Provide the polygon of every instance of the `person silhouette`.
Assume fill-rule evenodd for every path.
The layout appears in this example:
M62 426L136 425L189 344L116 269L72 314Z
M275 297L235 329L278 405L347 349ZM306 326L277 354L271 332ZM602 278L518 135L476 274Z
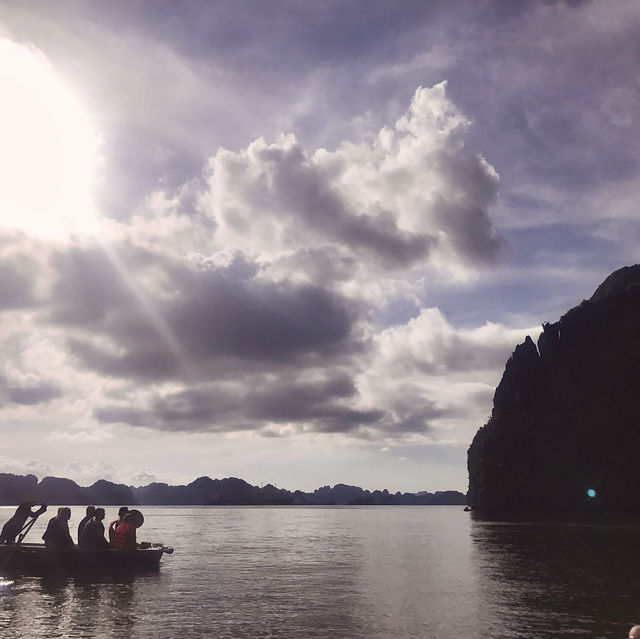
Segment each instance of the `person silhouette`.
M0 534L0 543L5 544L11 544L15 543L15 539L24 527L26 521L29 517L34 518L38 517L41 513L45 512L47 507L46 504L42 504L38 510L32 511L31 509L35 502L30 501L20 503L15 513L4 525Z
M80 522L78 526L78 531L77 537L79 542L84 528L87 523L94 517L96 510L94 506L91 505L86 507L86 515Z
M104 534L105 530L103 522L105 515L105 510L99 507L95 509L94 517L87 522L83 529L79 542L80 548L97 549L105 549L109 548L109 543L105 538Z
M71 509L67 507L60 507L56 516L52 518L49 522L46 530L42 537L47 548L59 549L72 548L75 546L69 531L68 522L71 516Z

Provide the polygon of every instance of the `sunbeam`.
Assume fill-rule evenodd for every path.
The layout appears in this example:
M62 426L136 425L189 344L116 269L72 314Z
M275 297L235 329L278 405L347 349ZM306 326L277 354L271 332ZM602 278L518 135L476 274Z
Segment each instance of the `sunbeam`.
M112 265L135 299L146 318L169 349L175 358L180 368L181 376L190 376L191 368L189 361L179 343L161 314L154 306L147 296L143 294L139 287L130 275L116 251L100 234L95 233L95 238L104 253L108 258Z

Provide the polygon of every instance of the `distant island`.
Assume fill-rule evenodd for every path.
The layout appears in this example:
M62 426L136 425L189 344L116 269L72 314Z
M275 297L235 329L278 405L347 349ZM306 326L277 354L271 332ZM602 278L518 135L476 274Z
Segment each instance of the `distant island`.
M469 505L477 510L511 512L534 511L570 512L592 510L616 513L640 513L640 264L616 270L597 289L592 297L569 311L556 323L544 325L536 346L530 337L517 347L506 365L502 379L495 392L493 409L489 422L477 432L468 451Z
M461 505L466 504L466 495L457 491L447 491L408 493L390 493L386 490L369 491L358 487L341 484L321 487L310 493L280 489L270 484L261 487L253 486L239 478L214 479L201 477L187 485L172 486L164 483L153 483L146 486L136 487L100 480L88 487L81 487L70 479L51 477L46 477L39 482L35 475L0 474L0 505L14 505L27 500L39 503L73 505L97 504L102 505Z

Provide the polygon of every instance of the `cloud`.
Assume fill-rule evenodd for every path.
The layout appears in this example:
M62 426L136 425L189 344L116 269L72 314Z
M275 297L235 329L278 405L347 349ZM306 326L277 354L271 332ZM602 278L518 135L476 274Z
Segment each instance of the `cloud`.
M141 486L145 486L158 481L158 479L156 475L148 469L134 473L131 477L128 484L137 487Z
M34 252L38 250L38 241L34 242L25 234L15 231L9 231L3 228L0 232L0 313L11 310L32 308L38 305L38 296L35 286L37 274L40 266Z
M56 274L52 289L52 298L44 322L67 329L69 350L83 365L103 375L163 379L184 374L183 363L196 375L207 376L218 370L241 367L247 363L276 365L297 360L339 358L359 347L351 331L358 312L358 302L351 303L342 296L318 285L263 281L255 277L255 269L240 260L226 266L197 269L149 254L143 250L129 250L128 258L121 254L118 266L97 246L84 249L75 247L51 260ZM143 288L142 283L153 279L155 271L160 271L160 280Z
M491 322L474 329L455 329L437 308L427 308L421 310L419 315L404 325L386 329L377 336L377 354L381 361L381 366L385 368L392 378L404 378L420 372L430 375L443 375L455 373L473 374L478 371L493 371L502 366L517 342L536 329L511 329Z
M383 411L376 409L367 410L354 408L349 403L358 395L353 380L342 372L333 377L304 383L287 381L273 375L255 375L243 384L233 383L206 384L164 394L156 394L148 399L147 404L132 409L127 403L107 405L95 410L94 417L102 423L119 423L171 430L229 432L248 430L261 430L267 436L273 434L272 426L277 424L293 426L297 432L355 432L364 424L375 424L383 415Z
M39 357L33 354L39 350L43 355L51 347L43 343L38 339L28 335L28 330L23 331L26 335L19 332L10 333L6 335L6 326L0 343L4 356L4 360L0 365L0 405L5 409L15 409L21 406L26 408L49 403L64 396L63 385L52 381L48 370L44 370L39 365Z
M419 316L405 325L388 328L378 335L370 349L351 360L349 369L326 368L297 373L307 381L291 380L291 370L245 373L245 377L154 393L133 404L127 399L97 408L94 415L101 423L119 423L170 430L224 432L248 430L264 431L266 435L284 432L280 427L287 426L289 433L340 433L361 439L405 440L424 436L437 441L454 427L477 425L485 420L492 395L504 363L518 342L536 329L516 330L492 323L473 329L455 329L437 309L424 309Z
M62 442L66 444L90 444L103 442L113 437L112 433L108 432L103 429L94 429L90 431L84 430L63 431L59 430L54 430L47 436L47 440L57 442Z
M58 467L61 476L66 477L73 477L78 485L83 486L89 486L101 479L118 482L118 477L122 475L122 470L113 464L102 459L97 460L89 463L82 461L73 461Z
M4 393L8 400L16 404L31 406L53 400L63 396L62 390L57 386L53 384L44 382L33 386L11 387L4 389Z
M432 87L417 89L408 112L391 127L380 130L372 142L344 142L333 152L322 148L310 154L290 134L269 145L261 138L239 153L221 149L208 163L207 189L201 196L199 210L216 221L216 245L227 250L233 248L273 269L277 276L291 276L286 265L304 269L304 257L292 261L292 255L312 255L319 247L326 248L336 257L355 258L362 269L395 272L439 259L470 266L493 261L501 247L487 211L497 193L498 175L484 159L465 149L464 136L471 123L446 97L446 83Z
M35 302L32 289L28 263L21 263L16 260L5 260L0 261L0 311L9 309L26 308L34 305Z
M414 54L409 60L402 62L398 62L391 64L384 64L375 68L367 74L367 80L372 83L378 82L383 79L406 75L416 72L424 72L428 69L440 71L447 69L454 65L456 61L456 55L454 47L438 44L432 47L427 51Z
M343 435L359 439L433 437L441 422L455 413L453 402L443 401L438 377L499 368L505 355L505 331L487 326L476 333L456 330L433 308L416 319L382 331L375 323L380 308L402 301L415 304L425 273L441 268L444 273L474 272L497 259L501 244L488 216L498 185L498 175L483 158L467 149L465 142L471 123L447 97L445 83L417 90L407 112L392 125L354 142L344 141L334 150L307 151L293 136L282 135L272 144L258 138L241 151L217 150L200 177L191 178L177 192L154 192L128 221L106 221L100 237L77 237L42 248L28 278L39 299L24 328L47 338L47 348L20 337L29 349L17 348L11 364L18 379L56 351L67 382L56 386L43 376L7 386L11 402L31 406L63 396L82 413L74 419L94 419L98 424L186 432ZM52 429L48 438L80 444L100 440L99 428ZM7 257L7 273L17 269L21 262Z
M405 264L424 256L432 239L427 235L404 231L398 227L395 215L374 205L359 210L349 198L342 196L334 183L335 177L332 171L324 169L300 148L294 137L288 136L269 146L262 140L256 141L241 155L221 150L210 164L209 181L211 192L203 204L211 206L210 213L216 218L218 241L225 246L231 245L246 253L260 256L300 249L322 243L337 243L348 250L392 266Z
M52 468L49 464L31 460L23 460L4 456L0 456L0 465L2 468L2 472L23 475L32 474L39 478L39 479L52 473Z
M363 402L375 401L376 406L385 408L385 416L377 426L381 435L409 433L424 434L436 441L444 436L457 438L466 429L483 423L504 363L516 345L528 334L535 334L535 330L516 330L492 323L473 329L458 329L451 325L437 308L423 309L418 316L405 324L387 328L374 337L375 343L366 367L362 368L356 380Z

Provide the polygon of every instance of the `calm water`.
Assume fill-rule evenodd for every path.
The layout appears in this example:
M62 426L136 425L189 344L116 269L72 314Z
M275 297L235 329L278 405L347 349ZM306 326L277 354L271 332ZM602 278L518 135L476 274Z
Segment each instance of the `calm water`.
M565 523L508 523L476 521L459 507L143 508L145 522L138 539L174 545L176 554L163 558L160 573L129 578L93 580L12 577L14 583L0 585L0 631L3 638L30 637L233 638L249 637L293 639L409 638L592 637L626 637L630 624L640 621L640 524L580 525ZM48 512L29 535L31 542L40 539ZM84 509L75 507L71 524L74 531ZM8 519L14 509L0 507L0 522ZM106 519L112 519L116 509L110 507Z

